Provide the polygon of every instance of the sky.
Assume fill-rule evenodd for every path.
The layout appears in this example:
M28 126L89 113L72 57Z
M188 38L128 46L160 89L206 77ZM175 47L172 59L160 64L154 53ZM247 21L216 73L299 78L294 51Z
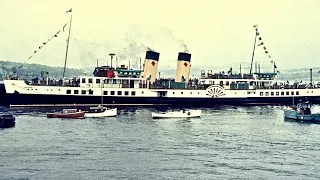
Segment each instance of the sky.
M66 46L69 25L54 38L48 42L70 19L71 13L64 13L72 7L72 24L67 67L72 68L82 68L95 67L98 58L99 65L110 63L109 53L115 53L119 64L128 64L129 60L132 68L139 67L139 58L145 59L145 53L148 48L160 53L159 68L175 68L179 51L192 54L191 63L193 69L210 69L218 71L231 67L236 71L242 62L245 70L250 66L255 33L253 25L257 24L265 46L269 54L265 53L262 46L257 46L254 59L262 64L262 69L272 69L271 59L275 61L279 70L307 67L320 67L320 35L320 0L270 0L266 1L254 0L226 0L222 1L206 0L136 0L132 1L124 0L96 0L92 1L82 0L0 0L0 60L42 64L52 66L63 66L65 58ZM46 43L40 50L38 47ZM32 54L32 58L28 59Z

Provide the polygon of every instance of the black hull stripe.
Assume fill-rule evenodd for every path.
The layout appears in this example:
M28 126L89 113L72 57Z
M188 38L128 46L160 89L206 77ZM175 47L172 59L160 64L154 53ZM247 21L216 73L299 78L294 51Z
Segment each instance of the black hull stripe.
M320 104L320 97L296 97L293 99L292 97L267 97L259 98L261 97L243 98L177 98L155 97L127 97L105 96L103 99L103 104L107 105L120 106L179 106L185 107L208 106L208 107L218 105L292 105L293 101L294 100L296 104L299 100L303 100L307 99L314 104ZM7 94L7 105L20 107L43 106L47 107L51 106L55 106L94 105L101 104L101 97L97 96L76 96L54 95L34 95L12 94Z

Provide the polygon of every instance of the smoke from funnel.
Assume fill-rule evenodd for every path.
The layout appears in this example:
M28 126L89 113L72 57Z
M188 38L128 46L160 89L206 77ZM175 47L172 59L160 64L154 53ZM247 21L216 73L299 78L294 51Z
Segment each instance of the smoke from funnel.
M168 30L167 34L169 35L166 37L169 37L175 42L180 45L183 49L183 52L187 53L188 52L189 52L188 48L186 44L183 40L176 37L174 35L172 30Z
M186 53L189 52L186 44L182 41L182 47L185 49L182 51Z
M149 47L146 47L148 51L154 51L155 53L155 50Z

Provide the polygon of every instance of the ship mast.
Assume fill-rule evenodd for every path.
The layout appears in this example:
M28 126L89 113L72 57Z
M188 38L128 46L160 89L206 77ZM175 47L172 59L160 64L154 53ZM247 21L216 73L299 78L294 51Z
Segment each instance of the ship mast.
M256 42L258 34L258 26L256 25L254 26L256 31L255 36L255 38L253 50L251 63L250 67L250 71L249 75L252 75L252 67L254 58L254 54L256 45Z
M70 21L69 30L67 41L66 52L64 65L63 74L63 79L65 76L66 65L68 53L69 42L71 29L72 19L72 9L68 10L70 11L66 11L71 13L70 17Z

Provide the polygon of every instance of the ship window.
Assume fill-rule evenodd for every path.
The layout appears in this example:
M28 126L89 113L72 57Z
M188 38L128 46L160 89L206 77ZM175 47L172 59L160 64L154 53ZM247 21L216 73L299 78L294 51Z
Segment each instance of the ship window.
M299 95L299 91L296 91L296 95Z
M251 87L254 83L252 80L250 83Z
M60 91L60 89L57 90Z
M67 90L66 92L67 94L71 94L71 90ZM47 88L47 90L48 90L48 89Z
M309 91L306 92L309 93Z
M274 96L274 92L271 92L271 96ZM279 93L278 94L279 96Z
M213 81L211 80L210 79L209 84L213 84Z
M269 96L269 92L266 92L265 95L268 96Z
M192 92L189 93L192 94Z
M131 94L133 97L135 95L135 91L132 91Z
M82 94L86 94L86 90L82 90L81 93Z
M248 92L246 93L250 94L250 92Z
M220 85L223 85L224 84L223 81L220 81Z
M126 84L124 85L129 84L128 82L128 80L124 80L123 79L122 84Z
M229 81L226 81L226 85L229 85Z
M263 92L260 92L260 96L263 96Z
M144 94L144 91L140 92L143 94Z
M108 91L104 91L104 95L108 95Z
M84 78L82 78L82 83L86 83L86 79Z
M310 92L313 93L313 91Z
M129 92L127 91L125 91L125 95L129 95Z
M294 92L292 90L291 95L294 95Z
M200 92L197 93L200 94Z
M180 93L183 94L183 92Z
M88 83L92 83L92 79L90 77Z
M96 79L96 84L100 84L101 80L100 82L100 79Z
M118 95L122 95L122 91L118 91L117 95L118 93Z
M111 93L111 95L115 95L115 91L111 91L110 95Z
M279 92L276 92L276 95L279 96Z
M93 94L93 90L89 90L89 94L92 95Z
M79 94L79 90L74 90L74 94Z
M175 94L175 92L172 93Z
M113 84L116 84L116 79L113 79Z
M281 95L284 95L284 92L281 92Z

